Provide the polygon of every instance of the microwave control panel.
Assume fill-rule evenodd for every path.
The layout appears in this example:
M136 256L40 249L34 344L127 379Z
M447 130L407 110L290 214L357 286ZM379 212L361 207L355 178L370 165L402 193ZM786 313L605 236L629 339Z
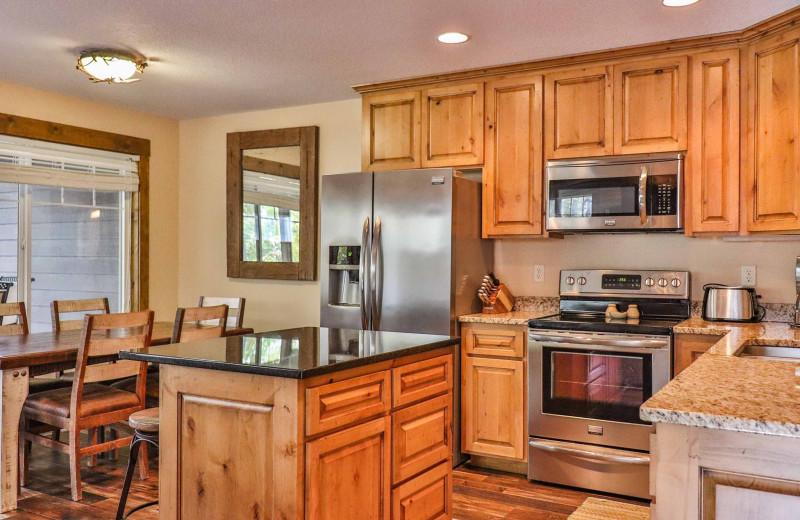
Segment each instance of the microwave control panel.
M655 176L651 178L652 182L648 187L649 194L648 201L648 214L653 215L675 215L677 211L677 179L673 176Z

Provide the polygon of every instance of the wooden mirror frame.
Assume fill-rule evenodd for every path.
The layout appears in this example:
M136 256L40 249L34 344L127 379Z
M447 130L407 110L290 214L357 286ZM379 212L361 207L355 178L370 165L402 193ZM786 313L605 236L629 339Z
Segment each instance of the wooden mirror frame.
M227 133L227 276L233 278L296 280L317 280L318 274L317 262L318 256L317 237L319 196L318 191L318 126L289 128L231 133ZM243 205L242 159L244 150L279 147L300 146L300 223L299 262L283 262L243 261L242 211Z

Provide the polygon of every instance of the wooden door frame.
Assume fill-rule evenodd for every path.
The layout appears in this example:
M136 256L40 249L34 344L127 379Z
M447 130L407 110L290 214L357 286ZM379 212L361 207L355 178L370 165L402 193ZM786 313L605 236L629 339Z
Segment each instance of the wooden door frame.
M130 289L130 304L133 311L149 308L149 174L150 140L141 138L13 115L0 113L0 134L29 139L93 149L136 155L140 157L138 170L139 184L139 191L132 193L131 202Z

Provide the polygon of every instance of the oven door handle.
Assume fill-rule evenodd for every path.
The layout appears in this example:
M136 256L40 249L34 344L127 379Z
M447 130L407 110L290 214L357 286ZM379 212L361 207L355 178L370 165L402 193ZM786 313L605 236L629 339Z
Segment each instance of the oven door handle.
M642 465L650 464L650 456L646 454L640 454L632 452L623 452L626 454L610 453L602 451L594 451L587 449L576 448L569 444L556 441L534 440L530 440L529 445L534 448L554 453L565 453L596 461Z
M613 339L587 336L571 335L567 337L529 333L529 340L548 343L571 344L583 346L600 346L657 350L667 349L669 345L668 341L648 339L646 340L622 339Z

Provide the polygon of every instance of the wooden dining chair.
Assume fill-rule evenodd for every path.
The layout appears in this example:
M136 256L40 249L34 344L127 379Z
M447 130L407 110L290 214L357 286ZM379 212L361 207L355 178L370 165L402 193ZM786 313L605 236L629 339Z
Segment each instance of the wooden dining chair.
M25 304L22 302L15 302L13 303L6 303L0 304L0 336L21 335L28 334L28 326L27 315L25 309ZM6 317L16 317L15 323L11 323L3 325Z
M199 299L198 307L212 307L222 305L227 305L228 309L227 328L242 328L245 308L246 298L237 298L215 297L201 296Z
M78 319L62 320L62 314L81 313L89 313L93 311L98 311L102 314L109 314L109 305L108 298L96 298L94 299L70 300L59 300L51 302L51 312L52 328L54 332L70 330L77 330L82 328L84 323L83 316Z
M71 387L29 395L24 403L20 425L20 484L26 485L31 446L33 442L68 454L70 462L71 494L74 501L81 500L80 458L91 456L96 463L96 455L130 444L132 436L116 437L107 442L97 442L98 428L126 422L131 414L145 408L146 362L118 361L118 351L150 346L154 315L151 310L131 313L95 315L85 316L75 371L75 377ZM136 375L135 392L128 392L96 383L100 381L127 377ZM68 444L40 435L40 424L69 430ZM88 430L89 445L81 447L80 436L82 430Z

